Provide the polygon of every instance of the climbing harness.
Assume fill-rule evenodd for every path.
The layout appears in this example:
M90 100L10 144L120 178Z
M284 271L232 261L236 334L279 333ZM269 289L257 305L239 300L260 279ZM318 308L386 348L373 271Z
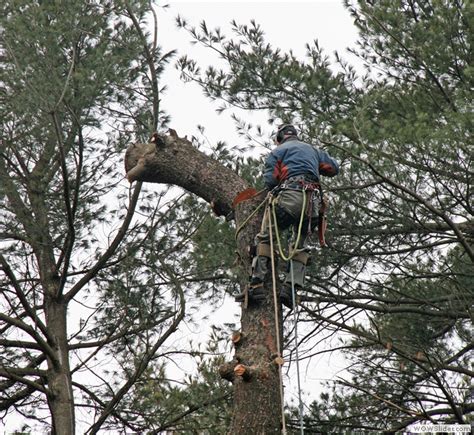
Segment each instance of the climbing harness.
M273 222L275 226L275 233L280 256L284 261L288 261L292 259L296 254L301 237L302 230L306 206L306 191L302 191L303 195L302 208L300 216L296 241L293 250L290 249L288 256L285 255L283 251L278 227L278 223L276 213L276 202L274 197L271 202Z
M318 230L320 246L323 247L327 246L324 235L327 227L327 218L326 213L328 206L328 197L322 193L322 189L319 183L308 183L300 181L303 193L311 192L309 196L310 199L308 207L306 204L306 194L303 199L303 204L298 229L299 236L297 238L297 243L294 244L296 248L301 236L302 226L304 219L304 212L306 207L309 211L308 222L308 229L311 231L312 206L314 198L314 191L319 191L320 199ZM274 222L277 222L276 215L276 199L271 190L265 198L244 221L236 230L235 236L236 240L241 231L260 210L265 205L271 204ZM265 192L265 189L258 191L250 187L236 195L233 202L233 208L241 202L254 198ZM281 243L278 241L279 253L285 261L289 260L292 254L285 256L281 249ZM280 189L288 186L286 182L277 188ZM276 237L280 236L277 226ZM297 253L297 248L294 249L293 256Z

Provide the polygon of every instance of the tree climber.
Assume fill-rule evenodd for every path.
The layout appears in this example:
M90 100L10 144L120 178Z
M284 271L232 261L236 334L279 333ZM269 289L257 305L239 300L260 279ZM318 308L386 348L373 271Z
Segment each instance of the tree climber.
M286 124L279 127L275 137L275 142L277 146L266 158L263 176L266 188L272 192L276 225L272 225L272 235L277 231L282 231L292 226L299 229L300 236L297 240L296 250L292 258L292 274L288 264L286 276L280 292L280 301L289 308L293 309L293 303L291 281L292 275L295 289L300 289L304 286L306 266L309 258L308 250L304 246L307 237L318 225L319 208L321 201L320 175L334 177L339 171L339 165L327 152L299 140L295 126ZM252 273L248 290L248 301L257 303L265 298L263 282L271 267L270 262L271 255L269 229L266 219L261 231L255 238L256 252L252 262ZM244 302L245 292L236 296L236 302Z

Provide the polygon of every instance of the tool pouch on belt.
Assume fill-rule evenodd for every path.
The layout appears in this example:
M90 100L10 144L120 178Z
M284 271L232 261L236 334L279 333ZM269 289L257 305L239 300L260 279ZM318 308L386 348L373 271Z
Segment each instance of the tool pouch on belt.
M269 245L265 243L259 243L256 247L256 255L258 256L262 256L266 257L271 258L271 250L270 245Z
M327 227L327 221L326 212L329 204L329 200L327 196L323 195L321 202L321 206L319 212L319 217L318 233L320 245L322 247L326 247L327 245L326 241L325 240L325 234Z
M305 265L307 265L308 261L309 261L310 255L308 252L302 250L296 252L293 257L292 260L297 261Z

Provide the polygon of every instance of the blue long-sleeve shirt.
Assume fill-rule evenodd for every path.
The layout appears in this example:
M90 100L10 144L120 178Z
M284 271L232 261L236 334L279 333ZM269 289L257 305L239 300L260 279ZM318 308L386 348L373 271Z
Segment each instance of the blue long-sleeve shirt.
M320 175L329 176L334 176L338 174L339 170L339 164L326 151L318 149L311 145L300 141L295 138L290 138L274 149L266 158L264 170L264 181L267 188L272 189L285 180L292 177L305 175L317 180L320 180Z

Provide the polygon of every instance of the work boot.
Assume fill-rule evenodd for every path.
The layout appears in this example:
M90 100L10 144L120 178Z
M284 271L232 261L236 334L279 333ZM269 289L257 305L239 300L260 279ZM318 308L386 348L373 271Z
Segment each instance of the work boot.
M284 284L281 288L280 293L280 302L285 306L291 310L294 308L293 301L292 293L292 289L291 286L285 285ZM297 288L295 285L295 298L296 302L298 301L297 296Z
M258 303L265 299L265 293L263 285L263 282L259 281L260 282L252 282L255 280L252 280L247 290L248 294L248 301L251 303ZM245 302L245 290L235 296L235 302Z

